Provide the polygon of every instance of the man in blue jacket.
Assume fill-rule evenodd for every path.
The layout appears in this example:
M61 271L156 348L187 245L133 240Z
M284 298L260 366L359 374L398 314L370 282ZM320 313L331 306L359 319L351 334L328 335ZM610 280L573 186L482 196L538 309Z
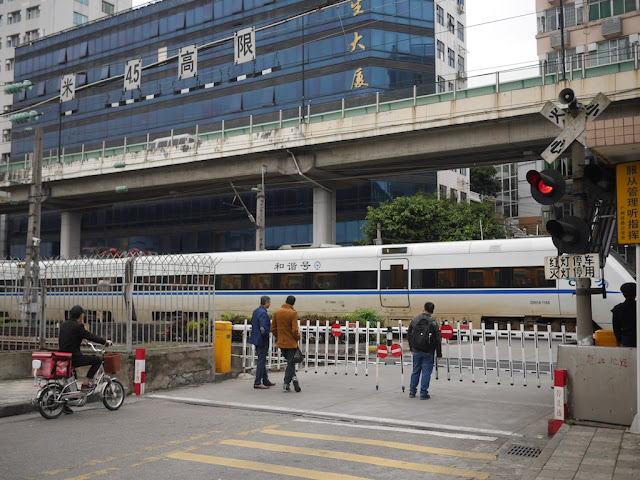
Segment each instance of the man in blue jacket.
M266 389L276 384L269 381L266 366L266 358L269 346L269 339L271 322L267 310L271 305L270 297L266 296L262 296L260 300L260 306L253 312L252 319L252 325L251 334L249 339L249 343L255 345L258 359L257 358L256 377L254 383L254 389Z

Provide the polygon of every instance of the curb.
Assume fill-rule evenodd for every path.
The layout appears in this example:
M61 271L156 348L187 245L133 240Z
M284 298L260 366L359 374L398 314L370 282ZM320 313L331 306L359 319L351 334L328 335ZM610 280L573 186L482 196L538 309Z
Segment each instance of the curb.
M523 475L521 480L535 480L542 470L547 462L570 429L570 425L564 423L554 436L547 444L539 456L531 465Z
M23 402L21 403L12 404L4 405L0 406L0 418L5 417L13 416L33 412L38 410L37 405L33 402Z

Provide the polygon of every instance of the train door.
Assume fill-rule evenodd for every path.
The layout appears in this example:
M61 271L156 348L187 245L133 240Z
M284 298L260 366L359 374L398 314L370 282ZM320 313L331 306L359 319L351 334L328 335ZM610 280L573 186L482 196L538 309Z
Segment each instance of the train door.
M380 271L380 292L381 306L386 307L406 308L409 307L409 291L408 287L409 277L409 259L395 258L381 260Z

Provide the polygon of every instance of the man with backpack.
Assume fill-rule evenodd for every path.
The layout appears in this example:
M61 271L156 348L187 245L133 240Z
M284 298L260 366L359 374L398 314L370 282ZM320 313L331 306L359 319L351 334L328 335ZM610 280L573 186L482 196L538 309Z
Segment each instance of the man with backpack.
M417 391L418 383L420 382L420 400L426 400L430 398L428 391L436 353L438 358L442 357L441 348L441 338L437 322L432 316L434 309L434 304L431 302L426 302L422 313L411 320L408 329L408 336L409 346L412 353L413 367L411 378L409 393L409 398L415 398Z

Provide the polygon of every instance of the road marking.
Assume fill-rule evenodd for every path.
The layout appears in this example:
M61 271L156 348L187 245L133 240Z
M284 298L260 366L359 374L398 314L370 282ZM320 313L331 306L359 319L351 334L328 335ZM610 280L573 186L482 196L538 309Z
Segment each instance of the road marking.
M276 474L315 480L325 480L330 477L333 480L372 480L365 477L358 477L350 475L321 471L317 471L280 465L270 464L259 462L211 456L181 452L173 452L166 455L166 457L176 459L208 464L217 465Z
M333 422L320 420L302 419L294 419L295 422L315 423L317 424L334 425L344 427L377 430L381 430L386 432L391 431L395 432L437 436L460 439L483 441L492 442L498 439L498 437L488 436L480 436L476 435L452 433L428 430L424 430L407 428L370 425L352 424L341 422Z
M454 456L464 458L476 459L494 461L498 459L496 454L483 453L437 448L403 443L361 438L320 434L306 433L273 429L262 429L261 433L299 438L307 438L337 442L354 443L358 444L379 446L396 449L421 452L442 455Z
M372 424L383 425L390 425L428 429L434 429L457 432L467 432L479 434L495 435L505 437L522 437L523 435L508 431L449 425L393 419L383 419L376 417L342 414L338 412L328 412L324 410L307 410L285 407L209 400L185 397L178 397L156 394L150 394L147 398L157 399L187 404L227 408L236 408L258 412L283 413L285 414L328 419L342 419L350 421L368 422Z
M422 464L384 458L317 449L274 444L268 444L256 442L239 440L222 440L220 444L265 450L284 453L288 453L313 456L360 463L364 463L383 467L441 474L483 480L489 479L490 474L471 470L461 469L454 467L445 467L436 465Z
M118 468L113 467L93 472L74 477L68 478L64 480L88 480L94 477L108 477L109 472L117 471L121 470Z

